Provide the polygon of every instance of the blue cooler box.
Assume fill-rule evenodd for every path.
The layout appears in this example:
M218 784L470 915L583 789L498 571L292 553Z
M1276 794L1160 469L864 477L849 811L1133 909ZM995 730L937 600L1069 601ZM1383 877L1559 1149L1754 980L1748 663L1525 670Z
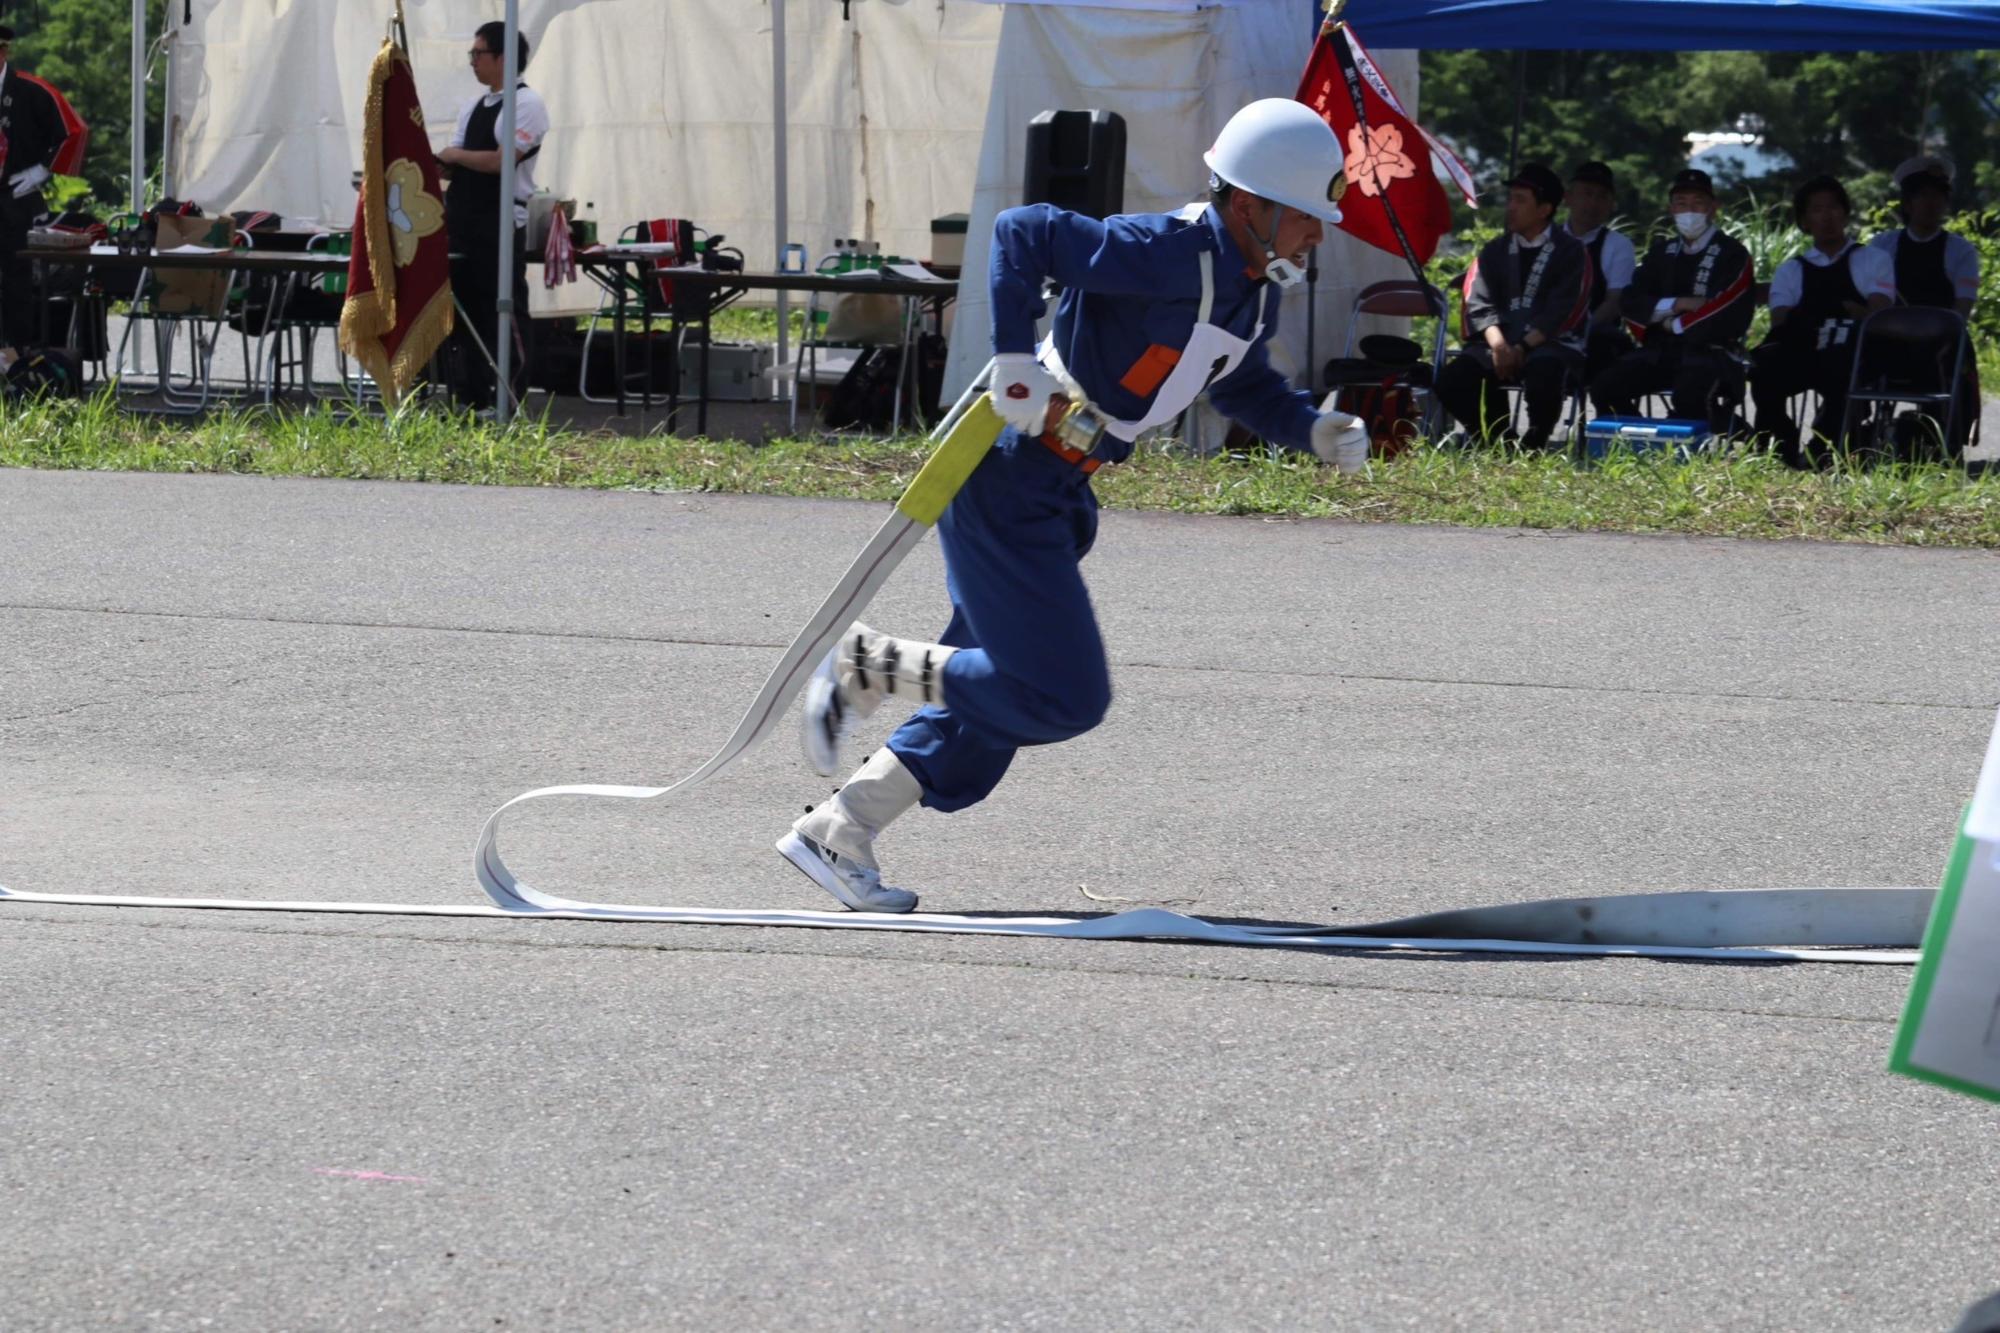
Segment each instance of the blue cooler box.
M1702 421L1629 417L1603 417L1587 421L1584 438L1587 459L1599 460L1615 449L1633 452L1670 451L1675 461L1685 461L1705 446L1712 433L1707 423Z

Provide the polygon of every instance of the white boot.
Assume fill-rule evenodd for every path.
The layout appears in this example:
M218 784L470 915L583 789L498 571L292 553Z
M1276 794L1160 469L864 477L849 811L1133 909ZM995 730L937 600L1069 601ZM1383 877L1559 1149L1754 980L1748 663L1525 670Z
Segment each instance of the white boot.
M892 638L857 622L841 637L807 685L802 720L802 744L814 772L829 777L839 769L839 746L854 725L871 715L890 694L921 704L944 703L943 668L955 649L932 643Z
M831 798L809 811L776 844L781 854L851 910L902 914L916 907L916 893L883 885L873 850L874 839L891 822L919 802L922 793L918 782L887 747L877 750Z

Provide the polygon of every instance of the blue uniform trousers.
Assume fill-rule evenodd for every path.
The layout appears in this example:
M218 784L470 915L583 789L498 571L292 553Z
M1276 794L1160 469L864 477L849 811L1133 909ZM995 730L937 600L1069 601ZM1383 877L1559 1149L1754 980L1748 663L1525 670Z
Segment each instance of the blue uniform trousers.
M1023 438L1009 428L974 472L938 523L953 614L939 642L958 649L943 670L945 706L925 706L893 734L888 745L921 785L924 806L941 811L962 810L987 796L1005 773L1018 747L1058 742L1088 731L1102 720L1111 699L1105 650L1078 565L1096 538L1097 503L1085 473L1032 438Z

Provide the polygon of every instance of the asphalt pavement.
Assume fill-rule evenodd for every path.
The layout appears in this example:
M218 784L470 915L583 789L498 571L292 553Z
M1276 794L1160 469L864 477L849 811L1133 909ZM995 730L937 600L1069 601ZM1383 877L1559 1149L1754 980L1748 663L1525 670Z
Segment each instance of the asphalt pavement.
M1908 969L1354 954L736 928L0 906L0 1328L293 1329L952 1327L1941 1330L2000 1281L2000 1142L1995 1108L1883 1072ZM960 815L913 814L883 842L885 864L937 911L1076 913L1143 901L1214 916L1333 924L1528 898L1665 889L1934 883L1994 720L2000 559L1989 553L1109 514L1087 569L1115 666L1111 718L1088 738L1024 755L994 800ZM563 782L666 783L705 759L883 508L838 502L233 478L0 471L0 884L38 892L477 903L471 841L489 810L526 788ZM630 903L820 908L830 903L769 849L794 814L826 793L784 736L684 803L536 802L509 819L509 863L550 892ZM930 543L893 579L870 620L911 636L942 626L941 561Z

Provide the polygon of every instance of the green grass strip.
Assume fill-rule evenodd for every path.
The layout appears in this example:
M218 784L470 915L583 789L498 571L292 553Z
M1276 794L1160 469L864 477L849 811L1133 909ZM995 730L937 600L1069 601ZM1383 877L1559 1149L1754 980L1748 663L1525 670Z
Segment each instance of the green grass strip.
M2000 471L1974 480L1948 466L1880 466L1800 475L1759 456L1676 463L1645 454L1617 456L1583 468L1564 458L1420 449L1351 478L1299 456L1192 459L1150 450L1096 475L1095 488L1108 507L1185 513L1782 539L1799 538L1929 546L2000 548ZM433 409L406 410L388 421L326 408L309 412L221 412L193 422L132 416L103 395L90 400L11 406L0 411L0 467L329 477L497 485L632 488L893 501L927 455L923 439L778 441L763 446L658 435L633 437L562 430L531 420L505 428Z

